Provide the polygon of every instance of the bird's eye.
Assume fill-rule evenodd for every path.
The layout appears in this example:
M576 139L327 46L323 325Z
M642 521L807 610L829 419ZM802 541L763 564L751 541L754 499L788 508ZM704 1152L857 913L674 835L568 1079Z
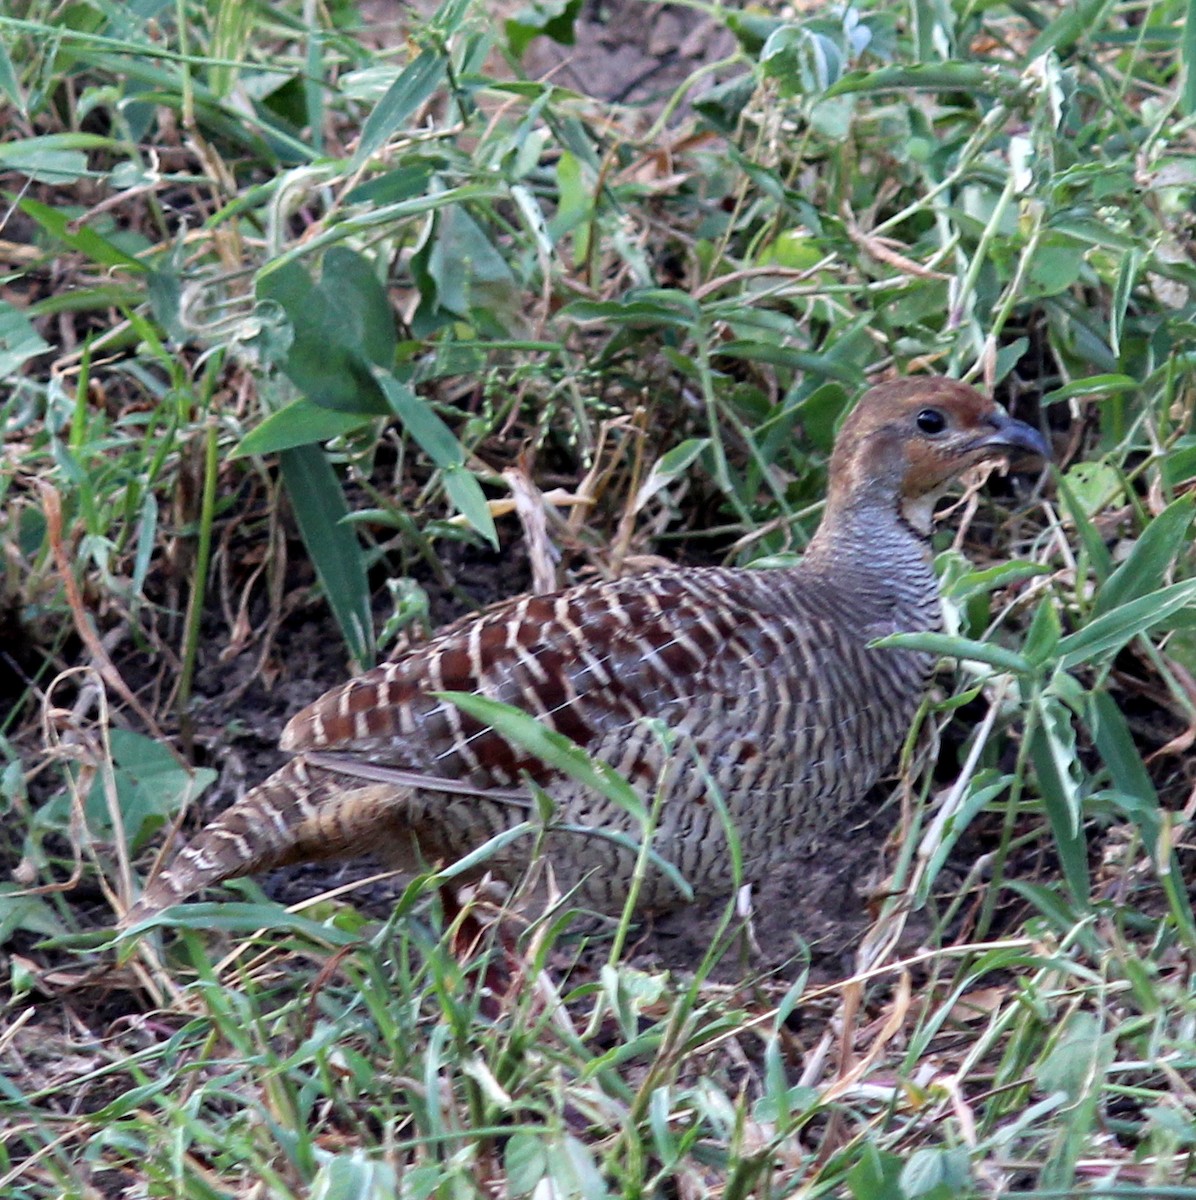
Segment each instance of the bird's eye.
M929 435L939 434L945 430L947 425L947 420L942 412L933 408L927 408L918 412L916 419L917 428L922 432Z

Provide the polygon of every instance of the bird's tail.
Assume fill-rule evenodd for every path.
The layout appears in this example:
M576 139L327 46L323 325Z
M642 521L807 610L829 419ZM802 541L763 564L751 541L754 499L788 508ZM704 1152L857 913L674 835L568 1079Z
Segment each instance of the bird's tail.
M402 795L395 788L373 782L347 788L344 778L297 757L247 794L207 826L152 879L142 895L120 922L122 928L130 927L185 899L203 887L228 879L296 862L344 857L378 848L380 819Z

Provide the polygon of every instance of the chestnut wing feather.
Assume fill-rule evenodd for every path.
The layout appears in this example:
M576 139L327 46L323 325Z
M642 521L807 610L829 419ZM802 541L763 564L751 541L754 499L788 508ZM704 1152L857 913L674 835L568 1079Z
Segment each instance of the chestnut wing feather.
M556 775L542 761L435 695L449 690L475 693L518 707L586 749L646 716L661 715L672 701L696 694L723 646L734 636L737 618L731 609L713 610L680 572L665 571L546 595L523 597L453 627L424 644L330 692L297 715L283 732L282 747L292 751L329 753L436 779L462 781L472 790L517 787L524 774L544 786Z

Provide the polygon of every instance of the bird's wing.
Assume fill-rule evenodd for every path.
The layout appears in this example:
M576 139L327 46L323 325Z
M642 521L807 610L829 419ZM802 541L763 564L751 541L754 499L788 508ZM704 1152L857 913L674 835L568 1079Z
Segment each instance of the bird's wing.
M437 694L456 691L479 694L523 710L584 748L606 742L621 727L666 714L676 704L701 693L712 667L738 637L742 615L734 605L712 605L698 573L666 571L539 596L524 597L448 629L424 644L330 692L294 717L283 734L282 748L321 758L312 760L331 767L353 763L389 770L410 785L421 779L430 790L459 790L444 785L462 783L467 791L516 794L524 775L543 785L554 777L553 771L531 753L471 717Z

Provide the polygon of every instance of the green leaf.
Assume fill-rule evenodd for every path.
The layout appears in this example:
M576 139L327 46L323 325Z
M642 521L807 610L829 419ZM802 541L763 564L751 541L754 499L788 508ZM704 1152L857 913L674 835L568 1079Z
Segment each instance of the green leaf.
M907 1200L954 1200L968 1191L970 1183L969 1155L966 1145L949 1149L926 1147L914 1151L900 1174L901 1194Z
M12 61L4 41L0 39L0 88L22 115L27 115L25 100L22 94Z
M991 769L986 769L979 772L970 780L963 798L956 811L945 824L940 838L927 861L925 870L918 883L917 896L920 903L927 903L941 869L953 850L976 816L999 795L1010 787L1013 778Z
M281 306L293 330L293 338L280 365L294 384L316 404L365 417L390 412L373 373L373 366L390 367L397 343L390 302L368 259L342 246L334 246L325 254L320 282L314 282L297 260L262 274L257 285L258 298Z
M72 184L88 172L87 156L80 150L60 148L50 144L50 137L31 137L18 142L0 143L0 169L19 172L38 182L53 185Z
M1167 573L1174 565L1180 551L1190 544L1188 535L1196 505L1196 494L1188 493L1175 501L1147 525L1130 553L1098 590L1092 612L1093 617L1102 615L1134 599L1156 591L1162 586Z
M1029 629L1024 639L1022 651L1026 659L1036 667L1041 667L1055 654L1061 637L1062 629L1059 612L1054 597L1046 596L1039 602Z
M105 267L123 267L142 273L148 271L146 265L130 255L87 226L73 230L69 216L37 201L27 198L20 201L19 207L54 238L93 261Z
M436 694L453 704L467 714L533 754L547 765L592 789L629 813L642 823L647 824L648 814L641 799L628 782L607 764L593 759L580 747L560 733L548 728L530 715L516 708L477 694L450 691Z
M372 111L365 123L351 166L351 172L355 171L386 142L439 86L446 75L446 61L439 52L429 49L422 51L401 73Z
M26 361L49 351L51 347L36 331L25 313L6 301L0 300L0 381L10 379Z
M847 1174L846 1181L854 1200L907 1200L900 1182L904 1161L897 1155L879 1150L871 1140L866 1140L859 1159Z
M368 669L374 662L373 628L369 589L364 559L359 542L351 524L346 521L348 509L339 480L325 455L318 447L309 445L285 450L280 455L281 470L304 542L352 657L361 668Z
M1123 479L1121 473L1108 463L1097 461L1083 461L1075 464L1067 470L1063 478L1077 504L1087 516L1091 517L1111 505L1121 502L1124 492Z
M1142 256L1140 251L1135 250L1122 257L1110 307L1109 333L1110 347L1115 355L1121 355L1121 337L1125 319L1133 289L1141 266Z
M953 62L938 64L885 66L871 71L854 71L843 76L826 91L824 98L850 93L862 93L912 89L957 91L987 94L1011 92L1017 87L1016 79L996 66L982 66L970 63Z
M786 24L778 28L769 36L760 53L760 64L765 76L776 80L783 95L821 95L841 77L843 64L842 52L828 36L804 26Z
M465 451L450 429L426 401L416 394L410 387L387 372L378 371L377 378L391 409L414 439L441 471L446 493L452 503L473 528L497 548L498 538L488 503L478 480L465 466Z
M1069 669L1081 663L1090 663L1115 653L1132 638L1167 620L1186 607L1196 604L1196 578L1170 586L1128 602L1091 621L1080 630L1062 639L1059 644L1060 664Z
M1138 390L1142 385L1136 380L1126 375L1114 374L1102 374L1081 379L1050 392L1043 397L1041 403L1047 405L1076 397L1119 394Z
M426 279L435 287L432 298L440 308L453 315L469 318L481 311L492 314L501 324L507 324L505 319L521 302L512 271L480 225L470 216L463 206L453 206L440 214L426 260Z
M974 596L989 593L1000 588L1008 587L1025 579L1050 573L1051 568L1045 564L1021 560L1011 560L993 567L980 570L969 570L944 589L945 596L954 601L960 603Z
M1053 240L1045 239L1036 249L1029 262L1022 290L1028 299L1037 299L1053 296L1066 291L1078 280L1084 265L1083 251L1080 244L1057 234Z
M1196 113L1196 0L1187 0L1182 26L1180 46L1180 52L1184 67L1184 76L1180 99L1181 112L1187 117Z
M571 46L575 44L575 22L581 11L581 0L537 0L533 5L520 9L514 16L505 22L505 32L511 53L517 60L521 59L528 45L538 36L543 35L560 45Z
M488 502L477 478L465 466L451 465L443 469L443 481L448 498L473 529L485 537L494 548L498 549L498 537Z
M183 807L200 794L217 778L217 772L208 768L186 768L167 748L151 738L131 731L112 729L109 735L114 767L114 778L125 834L131 851L136 852L164 825L173 819ZM110 830L110 820L103 780L97 776L87 799L86 809L92 828Z
M1029 675L1033 673L1033 664L1023 656L999 646L947 634L918 632L920 633L898 633L879 638L869 643L870 648L891 647L926 652L962 660L974 660L1003 671L1019 675Z
M465 462L464 449L451 430L426 401L416 394L410 387L387 372L379 372L377 378L391 412L397 416L420 447L439 468L463 466Z
M8 945L13 933L19 930L36 935L49 937L66 933L63 924L45 897L28 894L24 886L0 880L0 945Z
M1076 493L1065 477L1061 477L1057 480L1060 495L1088 556L1089 564L1098 581L1106 579L1113 570L1112 558L1100 533L1096 528Z
M1104 24L1105 11L1112 0L1088 0L1088 2L1067 6L1060 10L1060 15L1043 29L1026 52L1025 60L1028 64L1053 49L1061 58L1080 39L1098 29Z
M1072 1104L1094 1088L1099 1089L1101 1085L1099 1066L1102 1059L1102 1044L1105 1040L1099 1022L1093 1014L1085 1011L1078 1011L1071 1014L1060 1036L1038 1068L1037 1073L1039 1086L1046 1093L1063 1092Z
M1107 690L1099 689L1086 694L1086 709L1084 716L1094 743L1104 762L1114 787L1123 793L1144 802L1138 821L1147 846L1157 845L1160 828L1158 795L1123 715L1114 699Z
M581 323L597 321L612 325L629 325L634 327L651 328L658 325L670 325L690 330L700 319L700 312L695 302L685 293L668 289L636 291L620 301L577 301L565 306L560 315Z
M1044 806L1061 859L1065 879L1075 901L1087 909L1090 889L1083 821L1075 733L1068 710L1055 696L1036 694L1033 700L1035 718L1030 736L1029 747Z
M287 911L282 905L268 902L225 902L195 902L172 906L121 932L117 940L123 940L131 934L158 927L196 930L208 933L219 930L234 933L251 933L262 928L277 932L291 932L308 938L317 944L345 947L360 944L359 934L342 931L330 923L320 923Z
M503 1158L507 1190L511 1196L530 1195L544 1177L547 1169L547 1160L541 1135L522 1130L515 1130L508 1139L503 1152Z
M305 397L300 397L267 417L262 423L245 435L231 453L234 458L252 455L265 455L296 447L324 441L349 433L370 423L375 418L324 407Z
M711 438L693 438L682 441L655 461L647 477L641 485L634 500L633 511L638 513L649 500L680 476L684 474L711 443Z

